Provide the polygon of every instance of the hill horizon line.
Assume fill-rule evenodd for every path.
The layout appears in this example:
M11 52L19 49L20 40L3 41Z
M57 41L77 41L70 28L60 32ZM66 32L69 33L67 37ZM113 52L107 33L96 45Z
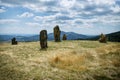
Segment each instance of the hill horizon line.
M3 41L11 41L11 40L14 36L17 40L18 41L27 41L25 42L34 41L39 41L39 34L32 35L34 34L30 35L19 34L21 35L14 34L16 35L0 35L0 42ZM63 35L66 34L67 38L67 40L98 40L100 36L101 35L88 35L80 34L73 32L67 32L61 31L60 39L61 38L62 40ZM120 38L119 34L120 36L120 31L112 33L108 34L105 34L108 38L109 41L114 41L117 42L115 41L120 42ZM49 41L54 40L54 33L48 33L50 34L46 34L48 35L48 39Z
M38 34L33 34L29 33L31 34L27 33L26 34L24 33L14 33L6 34L8 33L4 33L0 34L1 35L14 35L19 36L19 35L23 36L27 35L25 36L29 36L40 35ZM79 33L70 31L66 32L68 31L62 31L60 32L71 33L79 34L83 35L94 36L100 35L102 32L99 34L89 34ZM104 33L102 33L106 35L109 34L119 32L120 32L120 31L113 31L115 32ZM49 32L51 33L46 33L49 34L53 34L53 32Z

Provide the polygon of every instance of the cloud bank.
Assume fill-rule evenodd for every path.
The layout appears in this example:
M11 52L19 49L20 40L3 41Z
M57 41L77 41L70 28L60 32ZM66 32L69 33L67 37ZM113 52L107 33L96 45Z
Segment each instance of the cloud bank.
M6 12L6 14L11 13L9 10L9 9L13 9L19 12L15 13L16 18L15 16L16 21L18 19L24 23L20 24L23 26L28 26L32 27L36 26L37 27L41 27L38 29L48 29L49 32L52 32L51 29L52 28L56 25L60 25L61 29L62 29L65 31L71 31L79 33L88 34L99 34L102 32L107 33L120 30L120 0L0 0L0 5L2 6L0 9L0 11L1 15ZM4 22L0 20L0 24ZM99 32L96 30L99 29ZM4 8L4 9L2 8L3 6ZM15 12L13 11L12 11L13 13ZM109 29L111 30L106 30ZM34 32L37 33L39 32ZM8 8L8 12L7 10ZM11 19L10 17L9 19Z

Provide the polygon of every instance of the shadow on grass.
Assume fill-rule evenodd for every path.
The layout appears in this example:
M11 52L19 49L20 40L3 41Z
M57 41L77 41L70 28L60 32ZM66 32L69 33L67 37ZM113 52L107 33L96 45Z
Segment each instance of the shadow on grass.
M47 48L43 49L40 49L40 51L47 51Z
M106 76L94 76L94 79L97 80L114 80Z

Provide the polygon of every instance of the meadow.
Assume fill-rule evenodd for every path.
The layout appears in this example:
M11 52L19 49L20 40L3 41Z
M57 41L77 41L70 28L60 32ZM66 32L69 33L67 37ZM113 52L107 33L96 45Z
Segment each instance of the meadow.
M45 50L41 50L40 47L39 41L37 42L19 42L18 45L11 45L11 43L0 43L0 80L120 80L120 43L118 42L114 42L100 43L97 41L74 40L69 40L71 41L64 41L60 42L48 41L48 48Z

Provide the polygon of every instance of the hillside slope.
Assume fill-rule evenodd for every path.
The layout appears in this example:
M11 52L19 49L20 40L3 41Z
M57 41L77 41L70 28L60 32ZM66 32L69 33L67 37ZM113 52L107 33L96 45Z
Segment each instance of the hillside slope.
M120 42L120 31L117 32L109 34L107 34L108 40L108 41L119 42Z
M40 47L39 42L19 42L18 45L12 45L9 43L0 43L0 80L120 80L120 43L108 42L107 44L101 43L100 43L97 41L64 41L56 43L57 42L49 41L48 44L48 49L46 50L40 50Z

